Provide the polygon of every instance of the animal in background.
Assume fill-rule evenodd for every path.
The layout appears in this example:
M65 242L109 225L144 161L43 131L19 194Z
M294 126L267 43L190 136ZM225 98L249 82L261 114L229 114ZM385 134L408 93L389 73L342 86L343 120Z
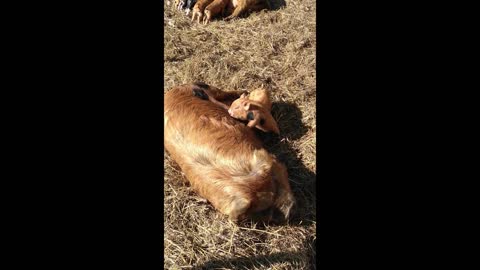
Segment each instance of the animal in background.
M192 21L197 20L198 23L206 24L210 22L212 18L219 14L226 15L230 15L225 19L228 20L238 17L246 12L254 11L258 11L265 8L269 8L268 0L198 0L193 9L192 17Z
M248 11L248 12L253 11L258 11L267 8L269 8L269 4L267 0L231 0L229 6L228 4L226 14L232 14L225 18L228 20L233 19L238 17L244 13Z
M179 10L181 10L185 8L187 3L186 0L175 0L174 5L175 8Z
M206 24L210 22L213 17L217 15L222 13L226 7L229 1L230 2L232 1L230 0L214 0L211 4L206 7L204 11L204 17L203 24Z
M189 15L190 12L193 7L197 1L198 0L175 0L175 8L177 8L179 10L185 10L186 15Z
M215 87L200 83L172 87L165 95L164 102L164 145L171 158L178 164L194 191L207 200L219 211L227 216L233 221L241 221L250 217L254 217L268 221L277 214L283 219L288 219L295 202L288 180L287 168L271 154L264 149L262 143L252 130L240 122L230 117L225 109L211 102L205 92L206 91L216 100L228 107L234 100L239 98L240 93L223 91Z
M193 22L193 21L197 20L198 23L201 23L203 20L204 15L204 11L207 6L213 2L213 0L198 0L193 8L192 13L192 17L191 21Z

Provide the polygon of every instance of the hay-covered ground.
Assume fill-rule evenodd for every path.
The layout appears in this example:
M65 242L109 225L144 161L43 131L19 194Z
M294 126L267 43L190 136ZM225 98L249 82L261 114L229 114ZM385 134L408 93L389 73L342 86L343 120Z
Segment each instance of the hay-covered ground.
M316 92L315 53L316 41L315 0L280 1L270 0L273 10L253 13L244 18L228 22L216 20L206 26L190 22L190 18L176 10L165 0L164 27L164 86L166 91L174 86L195 81L201 81L226 90L251 90L263 84L270 91L273 103L272 114L278 122L281 132L280 140L266 134L258 133L268 150L278 156L288 167L289 177L298 205L295 216L289 224L277 225L249 224L235 225L195 194L182 181L183 177L177 167L165 153L164 212L164 269L315 269L316 209L315 199L316 163L315 153L316 145Z

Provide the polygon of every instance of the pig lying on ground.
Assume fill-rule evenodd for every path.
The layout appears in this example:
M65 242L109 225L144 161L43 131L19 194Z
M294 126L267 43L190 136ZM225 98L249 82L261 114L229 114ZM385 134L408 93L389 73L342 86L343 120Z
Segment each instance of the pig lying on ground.
M233 221L237 222L250 218L269 221L274 213L280 214L273 217L288 219L295 202L288 180L287 168L263 148L262 143L255 135L253 131L242 123L232 118L224 108L210 101L203 91L207 90L216 100L227 106L240 97L239 93L221 91L220 89L200 83L174 87L165 94L164 105L164 142L165 148L172 158L179 166L192 187L198 194L208 200L217 210L226 215Z

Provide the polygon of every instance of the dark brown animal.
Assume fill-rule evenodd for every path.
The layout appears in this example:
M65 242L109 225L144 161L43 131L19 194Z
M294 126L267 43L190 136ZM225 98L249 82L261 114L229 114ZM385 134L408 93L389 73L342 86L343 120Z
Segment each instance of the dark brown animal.
M295 201L289 185L286 167L263 148L261 142L250 128L230 117L225 109L210 101L202 90L206 90L218 101L229 107L231 102L239 97L239 93L221 91L220 89L203 84L191 84L175 87L165 94L164 105L164 142L165 148L172 158L179 166L193 188L199 195L207 199L214 207L234 221L238 221L251 217L259 215L268 220L274 210L278 210L284 218L288 218Z

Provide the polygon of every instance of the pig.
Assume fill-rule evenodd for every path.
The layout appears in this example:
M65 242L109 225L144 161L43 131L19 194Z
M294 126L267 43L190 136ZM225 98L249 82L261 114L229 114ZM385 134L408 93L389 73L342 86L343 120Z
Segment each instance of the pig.
M231 117L223 107L211 102L205 92L206 91L216 100L228 107L234 100L239 98L240 93L223 91L215 87L202 83L193 83L174 87L165 93L164 100L164 145L171 158L178 164L194 191L211 203L213 207L233 221L238 222L253 218L269 221L273 218L277 220L288 220L295 205L295 200L289 184L287 169L278 159L264 148L261 141L249 127Z
M200 90L204 94L198 93L199 97L201 94L205 100L210 100L211 102L228 111L229 115L234 118L240 120L247 121L247 126L251 128L256 128L264 132L272 132L278 135L280 134L278 124L271 114L271 108L272 106L266 90L260 88L253 91L248 95L244 93L229 106L228 106L223 103L218 101L206 90Z
M253 128L255 127L264 132L273 132L279 136L280 132L277 123L269 111L265 108L263 104L254 101L245 96L242 95L239 99L235 100L228 109L228 113L234 118L241 120L247 120L248 122L247 126Z

